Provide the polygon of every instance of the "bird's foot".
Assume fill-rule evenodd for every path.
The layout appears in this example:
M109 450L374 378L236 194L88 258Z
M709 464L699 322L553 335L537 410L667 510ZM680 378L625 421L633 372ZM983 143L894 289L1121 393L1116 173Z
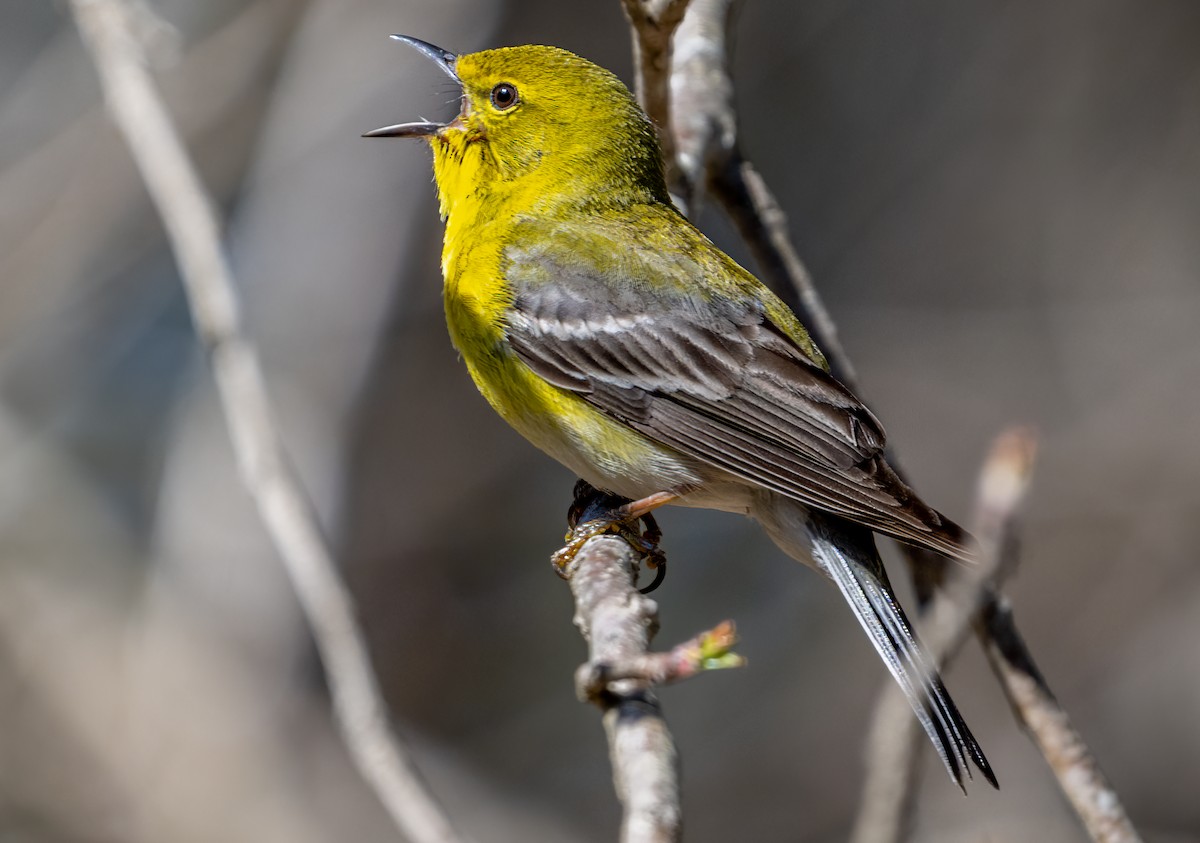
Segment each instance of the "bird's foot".
M633 501L597 490L585 481L581 480L576 483L574 492L575 496L567 517L570 529L565 537L567 543L551 556L552 565L559 575L566 578L568 567L587 541L598 535L617 535L645 557L646 566L655 571L655 577L651 584L639 590L644 594L655 590L666 577L666 556L658 546L662 533L650 511L675 499L676 494L661 492L638 501Z

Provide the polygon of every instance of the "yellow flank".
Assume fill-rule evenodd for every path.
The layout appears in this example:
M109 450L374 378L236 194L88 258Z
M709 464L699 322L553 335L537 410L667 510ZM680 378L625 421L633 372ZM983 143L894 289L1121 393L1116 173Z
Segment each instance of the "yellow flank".
M457 284L447 284L445 304L452 342L461 353L473 381L494 410L527 439L589 481L603 488L625 488L632 492L648 494L657 489L658 466L673 459L668 451L630 428L607 417L577 396L541 379L513 354L504 342L495 318L498 298L504 295L503 285L494 274L480 270L485 264L471 263L471 270L454 275ZM642 473L646 475L633 488L625 484Z

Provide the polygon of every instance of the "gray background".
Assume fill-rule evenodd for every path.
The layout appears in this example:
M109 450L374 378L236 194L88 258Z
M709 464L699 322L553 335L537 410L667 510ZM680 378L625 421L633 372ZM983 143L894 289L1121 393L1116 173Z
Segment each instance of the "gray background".
M875 409L923 495L953 516L967 518L977 465L992 436L1012 421L1035 424L1043 440L1012 600L1043 669L1151 841L1199 840L1200 582L1200 445L1200 4L1181 1L778 3L750 0L738 22L736 68L745 148L780 196L800 251L818 280ZM161 83L229 223L229 245L287 439L355 589L385 692L428 777L462 827L480 841L610 841L618 819L597 715L573 700L571 674L583 655L566 589L548 569L574 479L511 433L476 395L445 334L440 305L440 236L427 153L416 144L359 139L364 129L454 111L448 79L385 36L403 31L457 51L536 41L564 46L630 77L629 39L617 0L571 4L534 0L170 0L154 6L182 32L179 50L161 49ZM237 479L225 431L157 219L99 100L98 85L62 3L0 2L0 841L384 841L395 837L332 734L319 667L280 566ZM886 673L831 587L783 558L749 522L710 512L663 514L672 571L660 598L664 647L729 616L738 622L750 666L664 691L665 707L683 753L688 840L835 841L846 837L862 776L863 728ZM999 794L977 785L964 800L926 752L916 837L936 841L1082 841L1083 836L972 643L947 681L1002 781ZM701 225L744 262L749 258L711 210Z

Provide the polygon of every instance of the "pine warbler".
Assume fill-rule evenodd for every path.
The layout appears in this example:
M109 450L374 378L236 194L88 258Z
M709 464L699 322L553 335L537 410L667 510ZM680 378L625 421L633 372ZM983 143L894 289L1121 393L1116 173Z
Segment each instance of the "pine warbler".
M885 434L877 418L829 372L824 357L793 313L766 287L708 240L671 204L654 128L623 84L611 73L562 49L535 45L457 55L410 37L393 36L429 57L462 87L461 113L449 123L412 122L368 132L369 137L417 137L429 141L445 233L442 260L445 310L450 334L480 391L495 410L528 440L598 488L643 503L640 512L667 503L745 513L759 522L786 553L822 572L836 584L909 701L954 781L962 788L971 760L994 786L994 773L916 638L891 588L874 543L873 530L963 561L971 557L963 530L920 500L898 477L883 456Z

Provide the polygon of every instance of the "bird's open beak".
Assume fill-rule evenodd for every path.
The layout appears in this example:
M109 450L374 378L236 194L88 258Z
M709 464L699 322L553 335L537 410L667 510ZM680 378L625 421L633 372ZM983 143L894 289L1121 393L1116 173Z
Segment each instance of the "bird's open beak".
M461 83L455 71L456 55L424 41L408 36L393 34L392 39L412 46L435 63L456 82ZM429 137L437 134L446 124L427 121L419 121L388 126L364 133L362 137Z

